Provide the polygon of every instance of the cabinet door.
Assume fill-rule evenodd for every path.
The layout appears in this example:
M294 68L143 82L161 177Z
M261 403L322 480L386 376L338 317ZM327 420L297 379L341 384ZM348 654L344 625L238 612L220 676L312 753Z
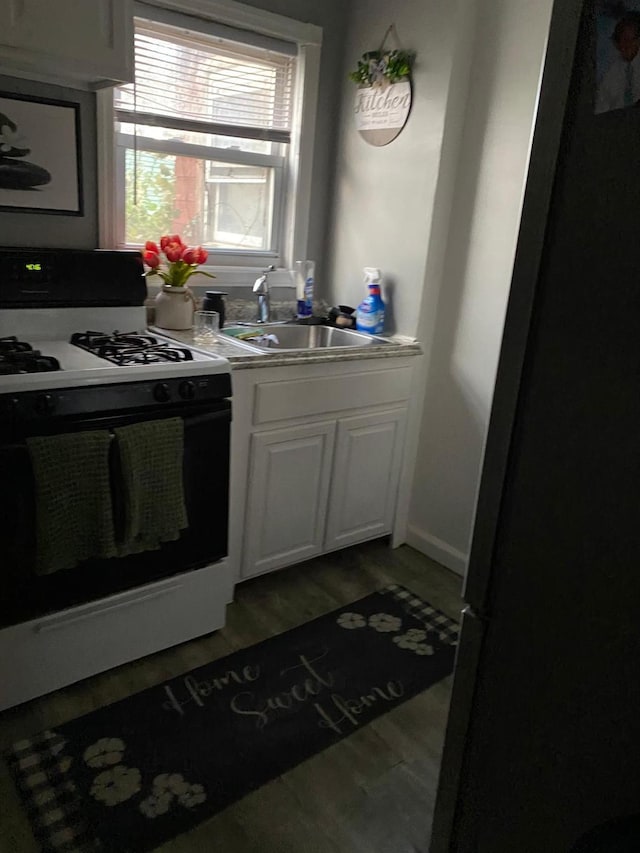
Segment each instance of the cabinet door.
M6 0L7 9L0 34L0 46L6 48L0 61L3 68L13 62L21 70L41 70L45 79L47 73L72 79L82 79L98 85L104 82L128 81L132 79L133 57L133 17L131 0L14 0Z
M338 420L336 449L328 511L328 519L325 548L331 550L388 533L392 530L400 471L406 414L406 409L396 409L388 411Z
M242 576L248 577L307 559L322 552L327 501L334 442L335 422L326 422L255 434L252 438L248 485L249 491L245 533L245 547Z

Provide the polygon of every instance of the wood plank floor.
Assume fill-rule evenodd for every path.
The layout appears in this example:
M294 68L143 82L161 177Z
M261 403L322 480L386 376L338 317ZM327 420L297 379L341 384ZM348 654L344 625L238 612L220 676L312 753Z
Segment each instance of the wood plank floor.
M427 853L439 764L451 684L450 677L291 770L189 832L157 848L162 853L336 853ZM224 630L123 666L0 714L0 749L25 736L56 725L295 626L353 601L393 581L406 586L452 617L459 619L461 579L407 546L392 550L383 539L361 545L244 583L236 589L236 601L229 607ZM34 853L38 850L5 765L0 765L0 852Z

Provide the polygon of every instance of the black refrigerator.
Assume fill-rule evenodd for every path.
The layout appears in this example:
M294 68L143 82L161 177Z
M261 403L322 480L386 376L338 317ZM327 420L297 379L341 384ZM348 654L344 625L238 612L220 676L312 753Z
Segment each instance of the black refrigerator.
M640 104L596 114L598 32L625 9L625 1L557 0L553 11L535 123L518 240L464 594L465 606L430 849L432 853L569 853L580 838L609 821L640 814ZM636 848L594 846L592 851L640 849L640 836Z

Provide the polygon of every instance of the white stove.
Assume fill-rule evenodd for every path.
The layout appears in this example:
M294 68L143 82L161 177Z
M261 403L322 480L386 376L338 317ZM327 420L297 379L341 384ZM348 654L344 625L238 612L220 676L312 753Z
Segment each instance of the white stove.
M6 309L0 312L0 392L38 391L51 389L141 381L157 381L166 379L228 373L230 369L228 361L220 356L201 352L146 329L146 313L143 306L134 307ZM95 332L88 340L89 350L71 340ZM32 356L38 352L43 356L34 365ZM15 370L20 372L4 374L4 370ZM8 338L16 338L15 347L12 341Z
M232 393L229 361L219 356L195 350L146 327L146 286L139 252L0 248L0 474L6 488L0 491L0 539L3 549L3 582L0 603L0 710L122 663L223 627L226 605L232 598L235 570L228 556L229 472ZM143 550L125 548L117 557L103 555L93 531L96 520L89 500L88 519L69 527L67 534L90 544L49 573L39 573L37 555L50 553L57 543L41 539L39 519L65 508L78 489L86 489L84 467L73 465L75 448L104 467L104 459L79 437L86 432L108 435L108 477L97 488L110 491L100 504L111 508L114 541L122 542L129 521L148 526L147 516L137 518L127 479L118 472L129 464L120 453L120 431L155 425L181 420L182 489L188 524L157 539ZM146 476L145 497L171 482L160 441L135 452ZM44 475L33 461L34 444L52 442L54 472ZM67 470L57 472L59 446L71 455ZM56 488L49 488L47 476L57 478ZM149 447L155 456L149 461L143 454Z

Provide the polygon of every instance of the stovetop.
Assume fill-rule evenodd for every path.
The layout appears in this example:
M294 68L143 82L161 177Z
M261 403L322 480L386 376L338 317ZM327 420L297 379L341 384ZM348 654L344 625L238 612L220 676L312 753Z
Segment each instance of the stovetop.
M7 309L0 312L0 393L74 387L88 385L197 377L205 374L228 373L230 369L228 361L222 357L197 351L156 333L151 334L146 330L144 308L121 308L81 309ZM134 330L124 332L118 329Z
M15 336L0 337L0 375L12 375L43 372L48 372L60 370L59 362L54 357L43 355L40 350L33 348L29 343L21 341Z
M186 362L194 360L194 354L191 349L146 333L133 332L123 333L118 331L108 334L88 330L81 333L74 333L71 338L71 344L111 362L123 366Z

